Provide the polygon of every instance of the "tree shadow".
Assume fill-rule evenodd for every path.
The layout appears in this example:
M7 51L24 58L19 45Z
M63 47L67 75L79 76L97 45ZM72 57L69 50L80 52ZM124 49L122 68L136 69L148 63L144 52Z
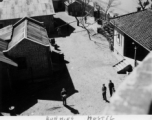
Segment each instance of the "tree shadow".
M50 33L49 35L51 38L55 37L53 38L62 37L70 36L72 34L70 33L74 33L72 32L76 29L73 27L68 23L67 23L61 19L59 18L54 18L54 25L55 29L53 34Z
M73 114L79 114L79 111L73 108L68 105L65 105L66 108L70 110Z

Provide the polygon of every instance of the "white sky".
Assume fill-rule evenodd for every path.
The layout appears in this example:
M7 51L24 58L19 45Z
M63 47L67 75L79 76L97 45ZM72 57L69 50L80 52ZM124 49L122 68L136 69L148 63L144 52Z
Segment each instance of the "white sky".
M119 5L115 8L111 8L111 10L112 12L120 14L120 15L132 12L137 11L138 2L137 1L139 0L115 0L119 3L121 4ZM106 2L109 0L97 0L100 1Z
M119 12L132 12L137 11L137 8L138 4L137 0L117 0L120 1L121 4L118 6L119 10L118 8Z

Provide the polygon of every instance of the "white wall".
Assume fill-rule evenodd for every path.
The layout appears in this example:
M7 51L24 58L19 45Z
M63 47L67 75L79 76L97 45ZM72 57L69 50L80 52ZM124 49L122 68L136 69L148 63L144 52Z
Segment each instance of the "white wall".
M114 30L114 53L117 55L118 59L122 59L124 54L124 37L123 33L117 30Z

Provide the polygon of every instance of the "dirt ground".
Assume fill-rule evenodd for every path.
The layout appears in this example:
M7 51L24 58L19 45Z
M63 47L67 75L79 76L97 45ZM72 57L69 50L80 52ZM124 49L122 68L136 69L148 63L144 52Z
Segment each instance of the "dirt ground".
M78 92L74 94L67 99L67 103L69 106L69 108L63 106L61 101L39 100L38 99L38 103L26 111L21 114L22 115L75 115L73 114L86 115L90 114L93 115L100 115L104 109L109 103L103 101L101 88L104 83L107 87L107 98L110 102L109 90L108 89L108 84L109 80L112 80L115 85L116 90L118 89L117 88L124 79L126 75L121 75L116 72L112 66L118 62L118 61L114 56L112 52L110 51L108 42L107 41L102 35L97 35L92 37L91 36L92 40L90 40L86 31L80 27L76 26L76 22L75 22L71 24L75 29L75 30L70 36L64 37L60 37L55 39L62 53L64 53L64 59L70 63L66 64L67 67L74 86L77 91L78 89ZM76 20L74 19L76 18L68 16L67 13L62 12L64 13L58 13L53 17L59 18L67 22L71 22ZM92 24L93 30L96 25L98 24L94 24L93 26ZM93 21L91 17L88 21Z

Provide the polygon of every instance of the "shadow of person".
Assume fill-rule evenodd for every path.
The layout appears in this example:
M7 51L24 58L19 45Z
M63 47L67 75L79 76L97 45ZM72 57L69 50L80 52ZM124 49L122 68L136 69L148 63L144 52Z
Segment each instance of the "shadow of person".
M109 103L111 102L106 99L105 101L108 103Z
M73 114L79 114L79 111L67 105L65 105L66 108L70 110Z

